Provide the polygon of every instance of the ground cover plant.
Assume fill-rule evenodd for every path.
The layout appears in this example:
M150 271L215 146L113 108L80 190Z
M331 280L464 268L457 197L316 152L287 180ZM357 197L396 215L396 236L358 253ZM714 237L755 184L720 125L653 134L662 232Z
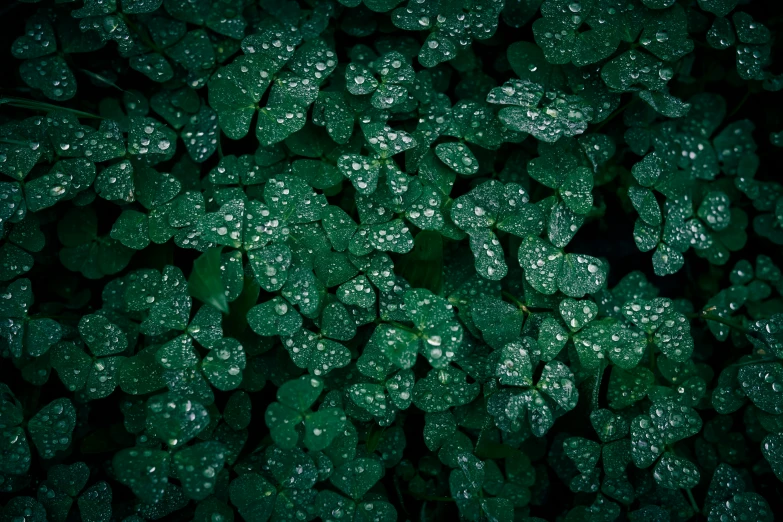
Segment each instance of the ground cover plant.
M0 5L2 67L0 105L0 522L283 521L770 521L783 518L783 257L783 188L779 175L783 128L782 5L766 0L20 0Z

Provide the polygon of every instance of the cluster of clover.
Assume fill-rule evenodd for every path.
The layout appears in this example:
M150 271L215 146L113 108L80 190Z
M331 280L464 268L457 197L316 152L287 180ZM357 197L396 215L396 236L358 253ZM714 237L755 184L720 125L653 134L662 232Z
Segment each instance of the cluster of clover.
M736 7L740 0L338 0L55 0L24 0L25 30L12 45L20 96L0 98L0 346L4 384L0 383L0 520L35 522L183 519L202 521L378 521L435 518L456 508L464 520L530 521L558 480L575 495L557 505L568 521L685 521L700 513L712 521L773 520L773 512L755 488L783 477L783 279L773 257L783 242L783 186L763 179L753 124L712 91L679 98L669 92L688 80L699 52L735 54L731 79L768 92L783 89L783 77L769 73L773 41L770 29ZM636 223L629 241L651 256L652 272L660 276L676 273L695 255L724 275L722 288L699 301L663 298L642 272L615 267L624 277L608 288L608 261L572 250L572 240L586 223L602 221L611 192ZM126 438L112 439L91 405L108 403L121 410ZM193 252L186 266L149 262L140 251ZM43 270L70 274L67 292L39 287ZM503 44L496 34L530 27L535 40ZM58 389L46 405L19 395L36 387ZM731 352L726 366L711 364L713 344ZM107 445L110 457L94 460L89 444ZM103 95L101 100L80 98L77 83ZM742 259L747 244L771 255ZM783 146L783 134L762 137Z

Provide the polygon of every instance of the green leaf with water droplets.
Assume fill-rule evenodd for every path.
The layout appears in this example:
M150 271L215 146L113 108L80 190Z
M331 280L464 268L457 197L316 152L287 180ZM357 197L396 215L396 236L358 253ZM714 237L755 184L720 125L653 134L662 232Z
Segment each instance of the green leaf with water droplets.
M546 241L533 235L524 240L519 249L519 261L524 271L526 281L535 289L544 294L551 295L557 291L557 281L562 268L564 255L562 250L556 248Z
M649 369L638 366L629 370L624 370L619 365L612 368L607 394L611 408L622 409L631 405L644 398L654 381L654 377L652 373Z
M476 397L479 391L478 383L466 383L467 374L452 366L439 369L432 369L426 377L417 381L414 390L414 404L425 412L437 412L444 411L453 406L458 406L468 403Z
M195 437L209 425L210 415L203 405L184 396L180 397L173 393L166 393L154 396L147 400L146 407L147 414L146 421L146 427L148 432L172 447L182 446Z
M308 415L305 419L305 432L304 443L307 448L312 451L320 451L328 447L337 436L341 433L346 422L346 417L344 412L338 408L323 408L316 412Z
M557 285L560 290L565 294L571 297L579 298L587 294L591 294L597 292L603 285L606 280L608 270L608 266L603 262L595 257L576 254L566 254L563 258L562 266L558 275Z
M567 439L563 443L563 447L566 454L574 463L581 473L586 473L592 470L596 465L601 455L601 445L593 441L580 437L572 437Z
M77 85L75 77L64 58L58 55L52 55L26 60L20 65L19 73L23 81L31 88L41 90L47 98L59 102L69 100L75 96Z
M513 386L531 386L533 382L532 380L533 370L531 359L531 348L535 348L534 341L528 337L524 337L521 342L514 342L507 344L502 348L495 373L501 384Z
M435 148L435 153L440 160L453 170L459 174L469 176L477 173L479 168L478 161L470 149L464 144L457 142L448 142L439 144Z
M252 472L241 475L230 482L229 498L244 519L250 522L262 522L267 521L273 510L277 492L275 487L258 473Z
M383 466L378 460L371 458L359 458L344 464L335 470L330 479L333 485L352 498L356 500L362 499L366 494L383 476Z
M128 344L127 336L119 326L110 322L107 318L102 315L96 314L82 316L78 326L80 334L85 343L93 354L99 357L121 353L127 348Z
M774 414L780 414L783 410L783 365L776 362L769 362L743 366L739 369L738 378L744 392L753 403L762 410Z
M210 441L196 444L182 449L173 455L173 469L177 474L177 478L181 481L184 493L188 497L195 500L202 500L214 492L218 474L223 468L225 457L223 445L218 442Z
M735 495L730 499L723 503L717 505L709 511L708 522L718 522L727 521L738 522L745 519L754 520L761 522L770 522L774 520L774 513L765 499L757 493L749 492L744 492Z
M337 296L339 300L347 305L356 306L363 308L368 308L374 305L376 298L375 293L370 283L365 276L359 276L342 284L337 290Z
M647 415L640 415L632 420L630 426L631 452L631 456L635 465L640 468L646 468L652 465L657 459L664 449L664 440L662 435L654 424Z
M219 390L226 391L237 388L242 380L242 371L246 366L246 356L242 345L234 339L224 338L211 345L210 351L201 362L201 367L204 374L213 386Z
M131 118L130 127L128 138L128 153L136 155L150 157L154 161L158 162L171 158L176 151L176 144L177 136L175 132L153 118Z
M280 297L276 297L271 300L253 307L248 312L247 318L249 326L259 335L268 336L280 335L281 336L290 336L297 332L302 326L302 317L296 310Z
M167 452L150 448L136 447L121 450L115 454L112 463L117 480L129 487L140 500L151 503L161 499L168 483L168 476L170 465L170 460Z
M592 320L598 312L598 308L594 302L587 300L577 301L573 299L567 298L560 301L559 309L561 316L566 325L574 332L578 331Z
M593 176L589 169L583 167L579 167L568 174L559 189L562 198L567 206L577 214L585 214L592 208L593 200L592 194L593 182Z
M700 477L700 473L697 467L691 462L670 452L666 452L656 465L653 471L653 476L657 484L663 488L672 489L686 489L691 488L698 484Z
M499 299L484 297L475 301L471 309L471 316L477 328L481 331L485 341L492 346L497 348L514 341L519 335L523 320L523 316L520 310L516 307Z
M218 146L217 142L219 135L217 114L210 107L203 105L197 114L191 116L189 122L182 130L181 137L189 154L194 161L198 163L204 162L216 151Z
M52 459L57 452L67 450L71 443L71 439L76 423L76 411L70 399L63 398L55 400L43 408L29 420L28 428L32 440L42 459Z
M133 210L124 210L112 227L110 236L127 247L136 250L142 250L148 246L150 242L149 224L148 217L146 214Z
M550 317L546 317L539 327L538 345L541 351L541 360L550 360L556 357L568 341L569 335L566 330L562 327L558 321Z

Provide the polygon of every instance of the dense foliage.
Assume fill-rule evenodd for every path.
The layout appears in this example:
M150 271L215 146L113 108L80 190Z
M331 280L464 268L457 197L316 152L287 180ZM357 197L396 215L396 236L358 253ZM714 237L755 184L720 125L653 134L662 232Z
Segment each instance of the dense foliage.
M192 520L201 522L458 520L480 521L770 521L781 518L783 467L783 193L776 156L783 145L783 76L779 59L783 9L773 0L20 0L0 6L4 57L0 117L0 522Z

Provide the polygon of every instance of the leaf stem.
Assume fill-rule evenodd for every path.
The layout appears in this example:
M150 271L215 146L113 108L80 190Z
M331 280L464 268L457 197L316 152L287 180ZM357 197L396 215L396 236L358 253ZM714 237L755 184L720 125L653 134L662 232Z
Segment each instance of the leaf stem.
M414 328L403 324L396 321L380 321L382 322L400 329L410 332L418 334L420 332Z
M686 488L685 490L689 500L692 507L696 513L700 513L701 511L698 506L690 488Z
M748 87L745 94L736 107L729 113L727 117L729 118L736 114L749 98L751 93L750 87L749 89Z
M530 313L530 310L520 301L514 296L508 292L506 291L502 291L502 295L511 301L521 310L526 313Z
M454 498L448 497L436 496L424 495L415 493L409 489L409 493L414 497L420 500L439 502L455 502Z
M55 110L70 112L78 116L95 119L104 119L103 117L90 113L70 108L23 98L5 96L0 99L0 106L7 105L14 107L32 110L47 111L57 111Z
M614 111L614 112L596 126L592 131L597 133L601 129L609 122L615 118L629 107L633 105L638 102L639 98L635 96L634 98Z
M600 409L599 398L600 400L600 390L602 382L603 376L606 366L605 361L602 359L596 371L595 379L592 390L591 399L591 409L594 411Z
M708 313L713 309L709 309L700 313L688 314L688 317L692 319L702 319L706 321L711 321L719 323L729 327L747 335L751 333L748 329L741 325L720 316Z

